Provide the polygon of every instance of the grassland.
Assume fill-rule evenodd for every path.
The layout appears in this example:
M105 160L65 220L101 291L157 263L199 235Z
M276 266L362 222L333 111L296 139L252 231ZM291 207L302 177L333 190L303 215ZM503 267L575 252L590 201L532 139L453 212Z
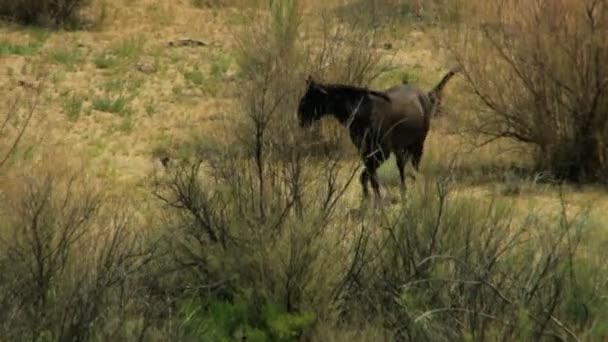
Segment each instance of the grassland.
M176 216L159 214L159 198L152 195L152 175L164 158L176 161L197 157L203 160L203 169L220 155L230 153L241 143L234 128L243 121L242 109L248 73L242 70L242 37L267 16L254 1L199 1L107 0L103 2L103 18L91 29L70 31L28 27L5 22L0 29L0 92L7 101L0 102L0 113L8 111L10 100L20 97L25 105L33 89L42 89L31 123L0 179L0 195L18 194L20 176L48 171L60 175L81 167L90 187L103 191L112 203L125 202L134 231L146 231L146 241L156 241L182 230L163 230L165 226L178 227ZM470 94L466 93L463 80L457 77L444 90L443 115L433 120L417 182L410 183L415 205L403 209L404 218L418 210L429 217L408 227L425 235L434 215L442 210L430 197L436 192L432 185L449 176L451 194L481 208L495 204L513 209L512 224L493 232L506 239L521 233L540 246L543 234L554 237L557 221L561 229L576 221L577 213L586 213L580 260L593 259L589 267L601 265L593 254L602 248L608 216L608 195L602 186L557 185L529 171L533 162L529 147L501 141L478 147L472 145L473 137L465 132L467 118L471 117ZM342 230L359 225L360 187L354 180L339 199L334 220L325 224L332 229L320 233L294 218L288 233L267 246L256 240L243 248L248 259L241 265L236 251L230 250L208 255L191 256L185 264L195 259L215 270L227 269L253 284L268 284L267 292L282 293L278 285L292 269L281 261L293 258L296 265L311 264L302 278L300 293L307 306L288 316L270 303L263 304L266 323L276 335L282 324L297 330L311 325L310 307L323 306L317 317L333 318L327 295L303 295L327 290L326 283L339 283L340 270L330 260L352 257L349 241L357 241L358 235L341 235ZM377 16L390 22L377 26L369 49L391 66L368 86L381 90L405 79L427 89L434 85L453 62L444 43L450 27L425 19L417 21L409 1L401 1L402 13L380 12ZM254 299L245 296L244 303L212 302L209 315L197 315L197 309L210 304L193 295L179 305L181 313L164 320L169 306L153 300L148 308L144 297L131 305L144 314L128 320L124 335L134 340L138 328L146 341L168 338L221 338L200 327L221 326L230 320L224 316L240 317ZM306 23L296 39L300 45L315 45L324 34L321 13L353 13L339 1L305 1L301 21ZM313 340L388 340L389 327L375 323L359 331L346 327L341 330L328 323L320 322L306 338ZM489 206L487 217L459 201L448 214L446 225L456 229L469 225L471 234L483 234L481 222L497 214ZM180 288L179 283L199 284L215 276L194 271L154 282L149 274L137 275L138 281L154 283L156 288ZM398 178L392 158L379 171L384 194L398 203ZM338 183L345 183L351 167L357 165L356 155L343 130L338 130L344 145ZM388 215L369 219L393 227L401 220L399 205L388 205ZM299 239L313 241L318 258L306 254L303 245L290 245ZM235 228L235 235L254 237L246 217L242 217L242 227ZM433 310L403 294L403 306ZM194 248L192 240L185 237L170 248ZM195 46L179 46L176 42L187 37L202 43ZM383 234L376 232L368 239L384 255L379 245ZM295 107L282 113L284 120L296 122ZM601 324L576 326L579 336ZM168 262L155 260L141 263L156 269ZM310 275L336 270L336 274L319 280ZM432 322L418 336L434 336ZM444 241L470 243L448 233ZM514 337L497 328L487 335ZM304 85L305 75L284 82ZM600 295L604 290L604 281L598 280L594 287ZM213 194L222 193L222 184L211 192L207 203L212 203ZM474 213L459 220L457 209ZM475 329L470 340L484 340ZM510 261L519 266L523 263L515 254ZM242 331L253 339L263 333ZM245 213L249 199L240 198ZM541 221L536 225L529 223L531 215ZM165 325L149 328L154 319ZM259 250L277 248L277 255ZM120 267L139 269L125 261ZM594 312L595 317L608 317L608 313ZM450 253L453 249L442 245L440 251ZM59 199L66 185L57 186ZM323 172L311 165L309 173ZM212 184L210 171L204 184ZM260 267L253 276L248 268ZM86 252L86 243L75 254ZM395 275L394 282L408 280ZM96 335L102 341L112 336ZM438 297L450 295L437 290ZM48 340L60 340L56 333ZM176 319L180 328L171 328ZM235 219L226 225L237 226ZM547 231L533 229L548 226ZM600 328L592 333L601 336ZM448 272L442 268L433 272Z

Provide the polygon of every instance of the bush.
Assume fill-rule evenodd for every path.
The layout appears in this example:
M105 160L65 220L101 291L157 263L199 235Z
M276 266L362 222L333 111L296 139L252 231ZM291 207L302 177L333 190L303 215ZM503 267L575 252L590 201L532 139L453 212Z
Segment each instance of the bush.
M0 334L10 339L83 341L106 334L129 337L127 323L134 313L128 310L137 304L135 286L138 271L148 262L151 255L142 243L141 236L133 229L131 221L121 205L113 206L96 191L84 184L86 180L75 173L58 171L48 173L31 171L25 176L11 179L11 185L2 183L4 196L0 210L0 301L4 309L0 312Z
M358 215L340 209L347 205L336 182L337 195L329 202L320 201L328 194L321 185L339 181L321 173L327 166L313 164L298 168L293 164L264 163L265 189L260 191L255 164L245 163L235 169L236 164L224 164L228 170L216 169L219 183L204 181L200 167L176 166L165 183L161 182L158 194L171 209L168 213L172 223L166 243L181 278L185 323L179 336L234 337L244 334L250 338L275 336L280 331L295 331L303 336L325 340L334 334L359 331L363 336L379 336L378 329L394 340L479 340L576 339L582 336L604 336L606 331L605 321L608 304L602 297L606 290L603 244L593 247L589 239L597 233L586 211L573 215L553 210L520 212L508 202L484 199L452 192L448 181L428 182L413 188L403 202L389 208L361 209ZM322 203L336 203L326 208Z
M7 108L0 118L0 175L9 160L14 154L22 140L27 129L36 112L43 89L42 78L35 81L39 84L32 90L27 92L26 96L30 98L30 101L26 103L19 97L8 102Z
M608 28L608 7L603 1L558 1L533 3L511 0L501 0L498 4L482 2L467 2L469 17L448 44L464 68L463 73L472 93L481 105L476 108L476 118L471 122L472 130L491 140L505 138L536 147L535 161L539 170L548 171L560 179L578 182L605 182L608 175L608 69L604 68L608 55L608 42L605 38Z
M36 25L68 27L73 27L77 25L79 20L79 11L84 7L90 3L90 0L0 0L0 16L28 25Z
M285 308L266 300L256 300L246 295L242 295L231 303L223 301L213 300L206 302L198 299L188 300L180 304L181 310L180 314L183 316L185 333L187 337L213 341L228 340L240 336L252 341L291 341L295 340L311 327L315 316L309 313L296 314L287 312Z
M345 317L355 317L357 321L383 316L385 326L401 340L411 341L514 340L576 340L584 334L598 336L605 333L603 321L608 308L608 302L599 299L607 289L605 281L590 276L589 269L595 269L603 274L605 269L600 262L592 261L579 246L584 235L594 234L585 210L572 217L564 213L551 214L533 211L523 215L507 202L486 201L450 192L447 182L439 182L434 190L431 182L420 186L412 192L406 202L395 209L373 214L360 225L362 243L353 245L355 253L350 254L352 267L344 283L342 308Z
M294 334L289 340L334 340L334 336L384 337L388 340L524 340L530 336L541 340L551 336L567 340L585 334L600 336L606 304L599 300L607 287L599 277L591 279L582 270L592 268L605 275L602 263L587 259L577 248L588 225L584 214L574 219L551 212L522 214L506 203L487 203L486 199L451 193L448 181L421 184L396 206L353 209L349 186L358 173L355 165L346 163L339 149L319 149L315 155L302 142L309 139L295 127L294 108L303 85L293 81L309 71L353 83L369 81L376 66L365 52L334 53L331 47L313 49L312 59L298 39L298 1L273 2L268 22L261 20L263 26L241 42L239 64L242 75L240 109L228 131L239 143L227 153L205 153L169 166L155 176L155 194L161 201L167 229L164 240L168 268L179 270L169 287L183 323L172 339L198 338L202 339L227 338L269 339ZM356 63L324 63L328 61L350 61L343 56L355 56Z

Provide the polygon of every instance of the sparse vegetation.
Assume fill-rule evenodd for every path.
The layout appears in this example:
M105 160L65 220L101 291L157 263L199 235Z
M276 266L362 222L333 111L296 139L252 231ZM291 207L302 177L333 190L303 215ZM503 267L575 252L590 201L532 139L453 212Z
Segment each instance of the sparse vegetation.
M143 51L144 42L143 37L139 36L137 37L133 37L127 38L121 41L112 47L111 53L117 57L124 60L131 60L140 55Z
M110 69L115 66L117 62L116 58L110 55L104 54L98 54L94 59L94 63L97 68L102 69Z
M606 101L601 86L603 70L591 52L602 53L606 4L605 0L562 0L544 10L565 25L548 36L550 27L533 3L500 0L502 18L494 12L498 3L436 0L342 1L256 1L118 2L107 0L108 24L89 32L43 31L13 24L0 28L0 59L8 77L0 78L0 90L7 101L0 104L0 337L10 340L59 341L479 341L600 341L608 338L608 267L605 262L608 197L600 185L580 185L605 174L602 154L576 178L560 172L563 159L582 158L602 150L606 139L600 124ZM359 158L345 129L329 119L309 131L298 126L296 111L308 74L323 82L349 84L381 90L405 82L427 87L456 63L464 67L442 96L442 116L433 117L419 175L399 194L399 177L392 158L379 171L384 201L361 201ZM538 144L519 140L485 141L515 128L547 138L546 155L533 153ZM199 47L170 45L179 35L207 42ZM592 130L595 150L576 142L584 127ZM50 70L54 87L42 88L39 76ZM572 121L568 108L583 108ZM507 33L519 27L525 35ZM549 121L551 130L537 129Z
M205 81L206 78L202 71L195 69L191 71L185 71L184 74L184 78L193 84L198 86L202 85Z
M64 65L69 68L72 69L83 60L81 54L78 50L72 49L60 49L51 52L50 57L57 63Z
M66 94L64 101L64 109L65 113L70 121L77 121L81 114L83 109L84 103L84 98L82 95L75 93Z
M26 56L33 55L38 52L41 47L41 43L36 41L25 44L16 44L6 41L0 41L0 55L19 55Z
M128 115L130 112L128 101L125 97L120 96L115 98L105 97L101 97L93 99L92 105L93 109L100 111L109 113L118 114L124 116Z
M604 1L570 1L530 5L515 1L503 0L500 6L472 3L470 11L478 16L471 19L474 29L462 27L460 44L453 44L455 56L465 66L467 83L480 105L475 112L477 117L472 122L473 130L491 140L503 138L534 146L537 150L535 160L539 170L551 172L557 178L578 182L605 182L608 175L608 150L605 145L608 138L608 74L603 61L608 59L608 41L604 39L607 29L608 7ZM505 11L522 15L507 16ZM558 28L554 23L564 23Z

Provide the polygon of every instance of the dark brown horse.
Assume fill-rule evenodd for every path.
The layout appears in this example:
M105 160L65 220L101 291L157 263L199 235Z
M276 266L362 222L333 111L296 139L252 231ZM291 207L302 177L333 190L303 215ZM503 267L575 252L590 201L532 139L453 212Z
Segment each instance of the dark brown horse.
M360 177L364 197L368 196L368 184L370 180L376 196L380 196L376 171L383 162L388 159L391 153L395 153L401 181L401 190L405 189L404 167L410 158L415 170L418 171L425 141L430 125L430 120L439 105L443 88L458 70L454 69L447 73L435 87L428 93L410 84L400 84L383 91L378 91L346 85L317 83L309 76L307 82L307 91L299 101L298 112L300 127L307 127L327 114L332 115L348 129L352 141L358 149L365 167Z

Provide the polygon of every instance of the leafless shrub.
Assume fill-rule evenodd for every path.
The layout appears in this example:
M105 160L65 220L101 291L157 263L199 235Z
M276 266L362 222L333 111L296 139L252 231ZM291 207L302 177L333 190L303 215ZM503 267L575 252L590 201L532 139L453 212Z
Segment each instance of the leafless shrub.
M369 226L369 221L363 220L360 237L351 256L351 270L344 279L340 301L346 317L385 317L386 327L395 333L399 340L432 340L436 341L504 339L567 340L580 340L584 331L576 328L583 326L589 327L603 319L604 304L590 309L595 298L605 291L605 285L600 282L582 288L580 284L589 275L578 271L589 262L578 249L586 222L586 212L572 218L564 212L548 219L546 214L533 212L521 219L515 219L516 214L509 204L491 203L480 207L478 200L466 197L451 198L448 183L438 182L435 193L427 184L424 189L418 189L397 212L387 212L371 217L383 227L383 234L366 234L364 227ZM571 313L570 305L588 310L579 316Z
M238 138L239 145L233 153L211 155L204 163L194 162L167 168L165 178L158 177L161 201L173 209L168 212L174 227L168 243L174 249L176 263L191 270L199 285L195 293L233 296L239 292L251 290L258 296L269 296L291 311L306 310L314 304L327 305L328 291L322 289L331 287L337 276L324 272L339 266L331 261L344 249L335 247L342 239L324 239L334 233L329 228L337 223L339 211L337 206L358 169L345 162L339 162L340 154L332 151L313 157L302 147L294 109L301 86L293 81L301 71L303 58L296 44L299 1L274 2L271 12L273 17L243 43L240 61L246 82L242 85L240 121L228 130ZM320 270L329 276L325 280L319 277Z
M115 314L127 313L119 307L129 300L128 280L150 257L147 250L144 254L140 239L132 230L127 216L119 214L116 207L106 206L100 194L85 187L77 173L63 177L50 174L31 174L20 180L16 180L13 191L5 195L8 202L2 206L3 229L0 233L0 267L3 275L0 279L0 301L5 309L1 312L2 323L0 330L5 337L22 339L85 340L94 335L103 333Z
M608 74L604 60L608 59L608 46L605 38L608 6L604 0L533 2L504 0L496 3L468 2L470 16L448 43L451 49L464 68L464 75L472 93L481 105L476 108L477 115L471 124L471 130L491 141L498 139L510 139L536 148L535 162L540 170L552 172L558 178L578 182L603 182L608 174L606 141L608 136Z
M31 91L26 92L9 101L4 116L0 117L0 170L3 168L11 156L15 152L25 133L33 117L38 105L42 90L42 81ZM29 97L31 100L24 104L24 97Z

